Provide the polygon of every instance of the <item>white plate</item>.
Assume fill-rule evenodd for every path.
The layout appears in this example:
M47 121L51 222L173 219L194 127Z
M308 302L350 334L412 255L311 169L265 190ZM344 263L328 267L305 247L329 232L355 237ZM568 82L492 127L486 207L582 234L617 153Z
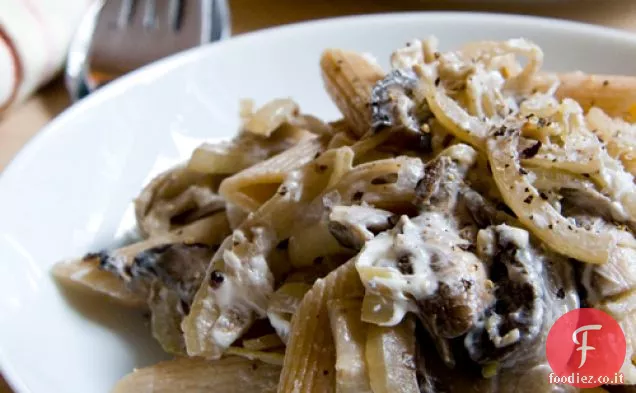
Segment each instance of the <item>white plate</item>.
M187 156L200 140L232 136L237 126L238 100L250 96L261 103L273 97L290 96L298 100L304 110L331 120L338 114L321 87L318 60L323 47L340 47L372 52L385 64L390 52L410 38L436 34L447 49L469 40L526 37L539 43L545 49L547 66L551 69L630 74L636 61L636 37L624 33L561 21L498 15L441 13L415 13L335 19L283 27L247 35L169 58L113 83L66 111L30 142L0 177L0 367L19 393L84 393L107 392L116 380L134 368L150 364L161 356L138 316L92 299L69 302L50 277L49 268L58 260L113 245L130 227L130 202L151 175Z

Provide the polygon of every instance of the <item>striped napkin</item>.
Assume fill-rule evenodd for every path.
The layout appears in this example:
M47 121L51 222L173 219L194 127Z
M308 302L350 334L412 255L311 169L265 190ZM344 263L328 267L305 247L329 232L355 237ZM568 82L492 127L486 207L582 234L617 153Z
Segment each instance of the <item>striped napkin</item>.
M61 68L64 62L70 41L87 7L94 0L0 0L0 114L11 106L26 98L40 86L50 80Z

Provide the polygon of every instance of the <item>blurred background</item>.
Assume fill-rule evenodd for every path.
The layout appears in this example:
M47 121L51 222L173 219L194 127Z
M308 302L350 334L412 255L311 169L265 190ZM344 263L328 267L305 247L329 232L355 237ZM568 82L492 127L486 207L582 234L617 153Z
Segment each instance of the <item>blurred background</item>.
M28 0L20 1L0 0L0 172L23 145L47 123L72 103L62 76L69 49L86 14L96 0ZM308 20L338 16L388 12L413 11L438 11L443 10L473 12L495 12L534 15L580 21L630 31L636 33L636 0L463 0L228 0L232 36L264 28ZM9 389L0 376L0 393L11 393ZM151 1L158 7L173 0L144 0ZM143 0L110 0L123 3ZM193 3L205 0L180 0Z

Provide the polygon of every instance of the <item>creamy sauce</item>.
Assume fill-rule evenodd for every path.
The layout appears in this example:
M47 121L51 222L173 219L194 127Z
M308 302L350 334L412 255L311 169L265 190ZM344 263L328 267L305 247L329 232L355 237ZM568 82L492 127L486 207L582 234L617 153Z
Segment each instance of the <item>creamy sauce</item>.
M394 69L412 69L414 65L421 64L425 62L423 45L422 41L416 39L408 42L406 47L396 50L391 57L391 64Z
M423 214L413 219L403 216L393 230L382 233L372 240L368 241L356 260L356 265L359 270L368 267L376 267L384 269L386 273L372 278L364 283L369 292L388 297L394 304L394 315L386 325L392 325L398 323L408 311L417 311L418 307L417 302L435 295L441 282L445 284L452 290L463 291L454 284L460 276L473 276L472 269L479 269L482 263L472 254L461 250L460 246L467 246L468 242L460 237L451 220L442 213L431 212ZM408 267L401 266L401 260L408 255Z
M277 243L275 233L268 227L252 227L248 236L243 230L235 230L229 240L228 238L215 258L220 254L223 261L223 282L208 290L212 297L203 299L203 302L212 302L208 305L211 309L218 308L219 314L211 333L216 345L226 348L247 328L255 313L259 317L266 317L268 298L273 293L274 283L274 278L265 258Z
M372 229L377 232L387 229L390 224L389 220L393 214L383 210L376 209L365 205L361 206L337 206L333 207L329 217L330 222L335 222L339 223L349 232L349 236L356 238L358 243L363 244L374 237L374 233L369 229Z
M287 343L289 337L291 325L290 318L286 318L282 313L272 312L268 312L267 316L270 323L275 330L277 334L283 342Z

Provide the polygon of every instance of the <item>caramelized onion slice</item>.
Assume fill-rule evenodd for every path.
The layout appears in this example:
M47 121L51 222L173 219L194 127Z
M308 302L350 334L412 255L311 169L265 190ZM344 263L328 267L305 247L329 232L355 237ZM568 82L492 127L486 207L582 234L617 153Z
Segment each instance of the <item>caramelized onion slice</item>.
M431 111L434 115L437 121L441 124L456 137L465 142L481 150L484 146L484 142L486 138L488 130L486 124L476 117L471 115L454 100L442 91L442 89L435 86L435 82L429 73L420 66L415 65L413 68L423 82L421 90L416 93L423 94L426 101Z
M492 137L487 144L487 152L495 181L505 201L518 217L521 222L543 241L551 246L558 252L584 262L597 264L606 263L616 257L617 243L616 236L612 233L595 233L576 226L574 222L567 219L557 212L549 202L542 199L539 192L531 183L520 164L517 149L520 132L519 128L509 128L501 135Z

